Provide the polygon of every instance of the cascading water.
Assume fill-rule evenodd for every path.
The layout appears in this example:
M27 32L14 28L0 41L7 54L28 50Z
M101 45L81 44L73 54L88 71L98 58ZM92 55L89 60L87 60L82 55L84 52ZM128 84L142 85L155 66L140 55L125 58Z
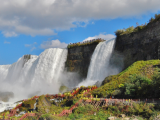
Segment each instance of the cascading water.
M5 110L9 110L14 108L14 106L15 108L17 104L16 103L8 102L4 102L0 101L0 112L3 112Z
M108 76L109 71L108 66L109 68L109 63L112 52L114 47L115 39L113 39L103 42L99 43L96 48L92 56L90 64L88 71L87 78L87 80L92 80L99 81L104 80L105 77Z
M4 80L6 77L8 73L8 70L11 65L0 65L0 74L1 78L0 76L0 81Z
M6 91L15 93L14 94L14 98L11 100L14 101L31 97L34 95L50 93L58 93L60 84L58 80L65 67L65 62L67 58L67 53L68 53L67 49L53 48L51 48L46 50L38 56L33 55L26 57L24 56L21 58L15 63L11 65L1 65L0 68L0 82L1 80L0 88L0 92L6 92Z
M91 61L90 64L88 71L87 77L86 80L85 80L78 85L79 86L84 85L86 86L95 84L95 82L104 80L104 78L112 74L117 74L115 73L111 73L110 71L111 67L110 64L110 60L112 53L112 52L114 48L115 38L99 43L96 48L93 54L92 55Z

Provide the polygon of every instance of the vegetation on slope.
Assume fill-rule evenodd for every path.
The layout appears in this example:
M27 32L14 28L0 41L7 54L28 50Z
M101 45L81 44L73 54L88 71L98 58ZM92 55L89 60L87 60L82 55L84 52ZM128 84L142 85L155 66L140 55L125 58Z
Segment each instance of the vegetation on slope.
M29 99L30 100L26 101L23 102L21 108L20 106L20 111L30 111L34 109L34 105L36 101L34 98L33 100Z
M160 82L160 75L158 66L160 64L160 60L151 60L147 61L138 61L133 64L125 70L120 73L117 75L113 75L106 78L105 79L102 84L103 84L102 86L97 89L93 90L92 93L95 97L97 95L100 97L106 97L106 95L109 97L113 95L114 96L116 96L120 98L149 98L154 97L158 98L159 97L160 89L159 90ZM157 67L154 66L156 66L157 64ZM153 93L154 91L154 95Z
M138 32L142 30L143 29L147 28L148 25L154 22L159 21L160 21L160 14L155 14L155 15L154 19L153 17L150 19L148 24L144 23L146 24L142 25L144 24L140 25L137 23L137 27L134 28L134 26L129 27L125 29L120 29L116 31L115 32L116 36L120 36L125 34L129 34L133 32Z
M98 38L99 39L94 39L89 41L85 41L81 43L80 42L71 44L68 45L67 48L71 48L81 46L89 45L94 44L98 44L100 42L104 41L104 39Z

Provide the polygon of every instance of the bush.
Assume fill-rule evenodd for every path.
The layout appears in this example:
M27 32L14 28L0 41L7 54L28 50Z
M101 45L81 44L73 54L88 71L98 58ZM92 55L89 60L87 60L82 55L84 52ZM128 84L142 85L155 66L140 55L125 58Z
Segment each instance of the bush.
M120 29L120 30L115 31L116 36L118 36L122 35L125 31L124 29Z
M84 114L94 110L94 106L89 104L88 104L84 106L80 106L76 108L74 113L79 114Z
M151 85L152 80L151 82L151 79L147 78L146 76L140 75L131 75L130 77L129 75L129 80L124 84L125 94L126 95L130 96L132 98L139 97L143 97L148 95L144 94L148 92L145 92L147 87L148 87L150 83Z
M133 26L129 27L126 29L121 29L116 31L115 34L117 36L124 35L125 34L129 34L133 32L137 32L145 28L146 27L147 27L146 23L145 25L141 24L143 25L138 25L137 23L138 26L134 28ZM148 24L155 22L159 20L160 20L160 14L156 15L158 14L155 14L155 18L151 17L151 19L150 19Z
M149 23L153 22L155 20L152 16L151 19L150 18Z
M100 38L88 41L81 43L80 42L78 43L70 44L66 47L69 48L73 48L74 47L87 45L94 44L98 44L100 42L106 41L103 39L98 39Z

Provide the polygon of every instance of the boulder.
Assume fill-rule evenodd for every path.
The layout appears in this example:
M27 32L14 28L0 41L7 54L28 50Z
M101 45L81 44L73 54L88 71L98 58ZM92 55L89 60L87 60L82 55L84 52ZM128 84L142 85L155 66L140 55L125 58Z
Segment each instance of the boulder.
M95 86L100 87L102 83L102 81L98 81L93 85L97 85Z

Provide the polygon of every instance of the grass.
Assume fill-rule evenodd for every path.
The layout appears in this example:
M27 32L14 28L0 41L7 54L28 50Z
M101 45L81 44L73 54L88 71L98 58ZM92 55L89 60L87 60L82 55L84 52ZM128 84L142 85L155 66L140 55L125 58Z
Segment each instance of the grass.
M94 44L99 44L97 43L101 42L105 40L98 38L99 39L89 40L91 41L86 41L82 43L78 42L78 43L69 44L67 47L67 48L71 48L80 46L84 46Z
M138 61L134 63L129 67L127 69L116 75L109 76L110 78L109 82L105 82L105 80L109 80L107 78L103 81L105 84L102 86L97 89L96 89L91 92L94 96L98 95L98 97L105 97L106 95L106 91L107 93L107 95L110 96L113 94L114 90L115 90L119 89L119 85L123 86L123 84L129 80L129 76L134 74L139 75L137 74L142 75L144 75L149 78L151 78L153 74L153 65L157 65L160 64L160 60L150 60L148 61Z

